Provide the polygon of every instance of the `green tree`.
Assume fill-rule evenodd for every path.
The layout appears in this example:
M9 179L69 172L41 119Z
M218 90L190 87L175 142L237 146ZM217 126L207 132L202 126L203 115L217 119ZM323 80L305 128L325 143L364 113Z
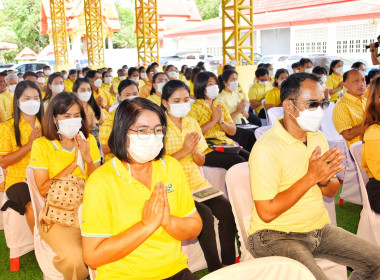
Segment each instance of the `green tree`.
M205 20L219 17L219 11L221 3L221 0L196 0L196 3L202 15L202 19Z
M136 38L136 34L134 33L135 27L135 12L132 8L122 7L116 2L116 7L119 13L119 17L121 24L121 31L113 34L113 48L133 48L137 46Z

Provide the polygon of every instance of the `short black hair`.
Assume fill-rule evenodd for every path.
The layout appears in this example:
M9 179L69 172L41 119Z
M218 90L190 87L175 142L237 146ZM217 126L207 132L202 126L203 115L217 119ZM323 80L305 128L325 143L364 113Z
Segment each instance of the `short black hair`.
M7 76L7 72L6 71L2 71L1 73L0 71L0 76L5 77Z
M23 78L25 81L27 77L32 76L38 79L38 77L36 73L32 71L28 70L30 71L26 71L23 76Z
M305 66L306 63L310 63L312 64L314 63L310 60L312 59L307 58L301 58L299 62L299 66L303 66L301 67Z
M274 86L276 87L278 86L278 82L277 84L276 79L278 79L279 78L281 74L286 73L289 75L289 73L287 69L281 68L277 70L275 74L275 75L274 79L275 77Z
M139 70L135 67L130 67L128 70L128 77L132 77L131 76L134 72L138 72L139 74Z
M255 75L257 78L267 75L269 75L269 71L266 69L268 68L262 67L260 68L259 68L255 71Z
M85 77L89 79L94 78L96 74L97 72L98 74L98 72L94 70L90 70L86 73Z
M140 66L138 69L138 71L141 75L142 70L147 68L143 67L145 66Z
M205 71L200 67L194 67L192 70L192 72L190 80L192 82L195 84L195 78L197 74L203 71Z
M281 84L281 88L280 92L281 102L285 101L287 99L291 98L296 99L299 95L300 93L301 83L308 79L309 79L318 83L320 83L320 79L316 76L314 74L304 73L296 73L291 75Z
M325 67L321 66L317 66L313 68L312 73L318 75L327 75L327 71Z
M350 73L355 72L359 72L359 73L361 72L357 69L351 69L347 71L343 74L343 82L345 82L349 77Z
M180 80L169 80L171 81L167 82L163 88L162 95L162 100L164 100L168 101L168 100L176 90L183 88L186 89L190 96L190 91L188 86L182 81ZM166 111L166 107L161 104L162 109L165 111Z
M77 70L75 69L71 69L69 72L69 76L76 74L77 74Z
M216 75L212 72L208 71L204 71L197 74L194 81L194 94L197 100L198 99L205 99L205 93L208 82L210 78L214 78L217 83L218 83L218 79Z
M133 85L137 87L138 92L139 92L139 88L137 84L137 83L130 79L126 79L122 81L119 84L118 88L118 92L120 95L122 91L127 87L131 85Z
M127 135L130 128L136 121L142 112L147 110L153 112L157 114L160 120L160 124L165 127L167 126L167 122L165 114L161 107L149 100L144 98L139 97L129 100L127 99L122 101L118 107L115 114L112 131L108 141L109 146L111 151L119 160L127 162L132 162L128 156L126 145L127 141ZM156 157L155 160L157 160L163 156L165 150L165 145ZM164 136L163 141L164 146L165 144L165 138ZM148 149L150 147L145 147Z
M371 69L368 73L368 75L366 77L366 83L369 84L370 84L370 80L374 78L374 77L380 73L380 69Z
M43 68L43 70L47 69L51 69L49 65L44 65Z
M223 71L228 70L230 69L235 70L235 67L231 65L227 64L223 66Z
M292 69L300 67L299 66L299 62L296 62L292 64L291 67Z
M157 66L158 68L159 64L156 62L152 62L150 66L156 67Z
M343 63L343 61L339 59L335 60L333 60L330 65L329 74L329 75L333 74L333 68L335 68L337 64L341 62Z

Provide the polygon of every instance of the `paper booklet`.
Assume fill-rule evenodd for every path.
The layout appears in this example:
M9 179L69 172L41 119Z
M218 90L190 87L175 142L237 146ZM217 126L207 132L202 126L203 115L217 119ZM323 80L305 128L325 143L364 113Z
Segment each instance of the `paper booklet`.
M224 194L223 192L211 186L206 186L206 187L198 189L194 191L192 191L192 193L194 200L198 202L202 202L210 199Z

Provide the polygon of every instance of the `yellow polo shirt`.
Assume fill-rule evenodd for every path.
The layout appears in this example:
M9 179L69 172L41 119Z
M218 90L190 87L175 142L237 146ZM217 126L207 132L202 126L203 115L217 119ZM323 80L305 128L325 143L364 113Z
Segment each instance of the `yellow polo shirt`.
M6 113L6 119L8 120L12 118L13 110L13 94L8 90L0 94L0 106Z
M332 74L328 76L326 81L325 86L329 89L334 89L338 87L339 85L343 80L343 75L337 75L334 73L332 73ZM332 102L336 102L339 98L339 92L333 93L335 94L330 95L330 101Z
M118 87L121 81L119 78L120 77L115 77L114 79L113 77L112 83L114 87L114 91L115 89L117 92L118 88Z
M170 214L179 217L190 217L197 211L181 164L169 155L163 158L152 162L152 181L150 189L132 177L123 163L115 157L93 172L86 184L83 204L82 229L82 236L89 237L107 238L120 234L142 220L142 211L145 203L150 197L156 183L163 181L167 192L170 209ZM120 260L98 267L96 280L111 279L150 279L165 279L188 267L187 262L187 257L181 250L181 241L177 240L167 233L163 228L159 227L154 233L132 252Z
M64 81L65 90L68 92L73 92L73 86L74 84L69 78Z
M139 94L139 96L143 98L148 98L150 96L150 92L153 86L152 82L150 81L149 81L140 89Z
M185 136L189 133L193 132L197 132L200 139L197 146L197 152L203 153L208 147L199 125L193 118L187 117L182 117L182 130L179 129L173 122L166 113L167 121L167 130L165 138L165 151L167 155L171 155L177 152L182 149L184 142ZM185 172L186 178L190 188L193 191L206 186L211 186L211 184L205 179L201 173L198 165L194 161L192 154L188 154L188 155L179 161L182 165Z
M272 129L258 139L251 152L249 160L250 177L253 200L272 200L277 194L286 190L303 177L308 172L309 158L317 146L321 147L322 154L329 150L328 142L322 132L307 132L307 146L302 142L296 139L285 130L277 119ZM328 213L325 208L321 190L317 185L313 185L296 204L275 219L268 223L261 220L254 206L249 234L266 229L287 232L307 232L321 228L330 222Z
M16 151L20 148L16 142L14 126L14 118L13 118L0 124L0 155L3 156ZM31 152L29 151L21 160L8 167L8 172L6 176L5 189L6 190L11 186L17 183L21 182L25 182L26 176L26 169L29 164ZM28 143L32 130L31 126L21 115L19 123L21 145L24 146ZM41 132L41 124L36 117L36 122Z
M335 105L333 112L333 121L336 128L339 134L343 131L354 127L363 123L364 119L367 99L363 95L361 98L357 98L347 92ZM361 140L359 135L350 141L346 141L348 146L348 147L352 144Z
M64 149L58 140L50 140L44 137L41 137L33 142L31 154L30 159L30 165L32 169L43 170L47 170L49 173L49 178L53 178L74 161L76 152L75 147L71 150ZM95 139L93 135L89 135L87 139L89 142L89 147L91 156L94 164L100 163L101 158L99 150ZM87 164L85 164L85 174L82 173L78 166L72 173L74 175L83 179L87 179Z
M370 178L374 178L379 181L380 181L380 124L373 124L365 131L363 139L362 160L361 164L363 168L368 174Z
M191 105L191 110L187 116L194 118L198 123L201 128L205 123L210 122L212 115L212 110L206 103L204 99L196 99ZM227 145L232 145L236 142L229 138L221 127L219 123L217 123L206 133L204 135L205 138L215 138L221 141L225 141ZM221 104L222 108L222 112L223 118L226 123L233 123L233 121L226 106L219 100L215 99L213 103L212 108L216 108L217 104ZM214 150L209 148L203 153L207 154Z
M276 107L280 106L281 105L280 88L279 90L276 86L269 91L267 93L265 97L265 104L269 105L273 105Z
M93 91L94 98L95 98L96 100L99 95L102 96L102 103L104 106L111 107L113 104L114 106L113 100L111 94L107 91L100 87L99 89L98 87L98 92Z
M194 89L194 83L190 81L189 85L190 95L191 96L195 96Z
M109 113L105 120L99 128L99 133L100 143L103 145L108 145L108 141L113 128L113 125L115 114L117 110L115 109ZM104 159L105 161L106 162L110 160L114 157L114 154L112 153L108 153L110 154L106 154Z
M260 85L256 80L254 84L249 90L248 95L249 100L254 100L259 101L265 98L266 94L273 88L271 84L269 83L268 83L264 86ZM262 104L255 109L258 114L263 108Z
M230 93L224 90L218 94L217 100L219 100L226 106L229 111L230 115L236 111L237 109L237 105L241 100L245 99L244 93L238 92L239 91L234 91ZM232 120L237 124L242 124L242 119L247 123L249 122L248 121L241 112Z
M161 97L159 96L155 93L151 95L149 95L149 97L147 99L153 102L159 106L161 106Z
M146 85L144 84L146 84L144 80L140 79L139 78L138 84L137 82L139 90L144 86Z
M1 106L0 109L0 123L1 123L7 120L7 116L5 111Z
M99 88L101 88L107 92L111 94L113 104L117 104L118 102L117 103L117 98L115 93L111 93L111 88L113 85L112 83L108 84L102 83L102 86ZM117 91L117 88L114 88L114 91Z

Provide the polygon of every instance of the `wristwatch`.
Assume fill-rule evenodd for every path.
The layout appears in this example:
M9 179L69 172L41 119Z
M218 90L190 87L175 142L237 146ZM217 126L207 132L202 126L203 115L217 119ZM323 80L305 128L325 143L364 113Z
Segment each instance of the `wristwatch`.
M222 119L220 123L222 126L225 122L224 119Z

